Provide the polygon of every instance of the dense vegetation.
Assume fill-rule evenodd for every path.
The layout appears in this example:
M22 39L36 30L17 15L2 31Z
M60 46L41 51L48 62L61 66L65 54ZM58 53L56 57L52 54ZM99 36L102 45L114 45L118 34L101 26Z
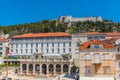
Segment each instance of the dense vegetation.
M103 32L111 32L115 31L120 32L120 23L116 23L111 21L105 20L102 22L94 22L88 21L84 22L68 23L62 23L55 20L50 20L52 21L46 20L44 20L40 22L29 23L25 24L21 24L9 26L1 26L0 29L0 34L4 33L5 34L9 34L10 36L17 35L25 33L34 33L49 32L66 32L73 33L86 32L96 31Z

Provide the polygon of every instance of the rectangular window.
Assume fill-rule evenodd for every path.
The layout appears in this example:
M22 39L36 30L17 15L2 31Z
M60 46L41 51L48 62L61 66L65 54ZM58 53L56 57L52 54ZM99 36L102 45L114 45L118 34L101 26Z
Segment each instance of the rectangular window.
M109 67L104 67L104 74L107 74L105 75L109 74Z
M63 43L63 47L65 47L65 43Z
M11 44L11 48L13 48L13 44Z
M85 60L90 60L91 58L90 54L86 54L85 56Z
M48 54L48 49L46 49L46 50Z
M18 44L16 44L16 48L18 48Z
M26 44L26 49L28 46L28 44Z
M104 60L109 60L109 54L104 54Z
M38 53L38 49L36 49L36 53Z
M52 47L54 47L54 43L52 43Z
M60 47L60 43L58 43L58 47Z
M2 47L0 47L0 50L2 50Z
M31 47L33 47L33 44L31 44Z
M71 53L71 48L69 48L69 52Z
M36 47L38 47L38 43L36 43Z
M23 48L23 44L21 44L21 48Z
M2 44L4 43L0 43L0 46L4 45Z
M54 49L52 49L52 53L54 53Z
M18 50L16 48L16 53L18 53Z
M47 46L48 48L48 44L47 42Z
M100 55L99 54L95 54L94 57L94 61L95 63L99 63L100 61Z
M43 47L43 43L41 43L41 47Z
M13 52L13 49L11 49L11 52Z
M87 66L86 69L86 74L90 74L90 72L91 70L89 66Z
M69 43L69 47L71 47L71 43Z
M65 53L65 49L63 49L63 53Z

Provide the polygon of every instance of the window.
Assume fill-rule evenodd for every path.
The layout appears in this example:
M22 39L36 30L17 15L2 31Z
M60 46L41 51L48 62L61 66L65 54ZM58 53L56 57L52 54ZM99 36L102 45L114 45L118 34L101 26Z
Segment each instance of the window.
M63 43L63 47L65 47L65 43Z
M90 54L86 54L85 56L85 60L90 60L91 58Z
M43 43L41 43L41 47L43 47Z
M38 43L36 43L36 47L38 47Z
M65 49L63 49L63 53L65 53Z
M100 55L99 54L95 54L94 57L94 61L97 63L101 62L100 61Z
M58 43L58 47L60 47L60 43Z
M16 48L18 48L18 44L16 44Z
M109 67L104 67L104 74L109 74Z
M54 53L54 49L52 49L52 53Z
M52 43L52 47L54 47L54 43Z
M47 46L48 48L48 44L47 42Z
M69 52L71 53L71 48L69 48Z
M21 48L23 48L23 44L21 44Z
M120 62L118 62L118 67L120 67Z
M57 49L57 52L60 53L60 49Z
M109 60L109 54L104 54L104 60Z
M18 50L16 48L16 53L18 53Z
M47 52L48 54L48 49L46 50Z
M28 46L28 44L26 44L26 49Z
M94 48L100 48L99 44L94 44Z
M0 46L4 44L2 43L0 43Z
M71 47L71 43L69 43L69 47Z
M13 44L11 44L11 48L13 48Z
M77 43L76 46L79 47L80 47L80 43Z
M31 44L31 47L33 47L33 44Z
M95 40L99 40L99 36L95 36L94 39Z
M2 50L2 47L0 47L0 50Z
M11 52L13 52L13 49L11 49Z
M36 53L38 53L38 49L36 49Z
M88 40L93 40L93 38L92 37L88 37Z
M90 67L88 65L86 68L86 74L90 74Z

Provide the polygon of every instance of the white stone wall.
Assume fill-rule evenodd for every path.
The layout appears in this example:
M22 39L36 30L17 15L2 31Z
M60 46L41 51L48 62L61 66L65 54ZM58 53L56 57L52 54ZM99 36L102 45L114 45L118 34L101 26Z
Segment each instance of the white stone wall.
M47 54L54 54L52 55L56 54L60 54L60 55L62 54L71 53L72 50L71 49L72 46L71 41L71 37L61 37L63 38L58 39L60 38L55 39L57 38L49 38L49 40L46 39L48 38L44 38L40 39L42 40L41 42L39 39L33 38L33 40L31 41L28 39L24 40L26 39L22 40L15 40L11 39L10 42L10 52L14 55L31 55L35 53L43 53L44 55ZM26 46L27 43L27 48ZM59 48L59 53L58 51ZM65 48L65 53L64 51ZM53 45L54 43L54 47ZM59 43L59 47L58 45ZM64 45L65 43L65 47ZM22 44L22 48L21 46ZM32 44L32 48L31 46ZM22 53L21 51L22 49ZM47 51L48 49L48 53ZM53 51L54 49L54 53Z

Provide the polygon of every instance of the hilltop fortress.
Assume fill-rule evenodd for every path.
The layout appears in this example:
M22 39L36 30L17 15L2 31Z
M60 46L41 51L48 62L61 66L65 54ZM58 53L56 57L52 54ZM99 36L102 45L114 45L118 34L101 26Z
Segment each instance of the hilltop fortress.
M93 17L92 16L88 17L76 18L71 17L73 16L60 16L58 20L60 22L65 22L63 23L70 22L78 22L91 21L95 22L98 21L102 21L102 17L101 16Z

